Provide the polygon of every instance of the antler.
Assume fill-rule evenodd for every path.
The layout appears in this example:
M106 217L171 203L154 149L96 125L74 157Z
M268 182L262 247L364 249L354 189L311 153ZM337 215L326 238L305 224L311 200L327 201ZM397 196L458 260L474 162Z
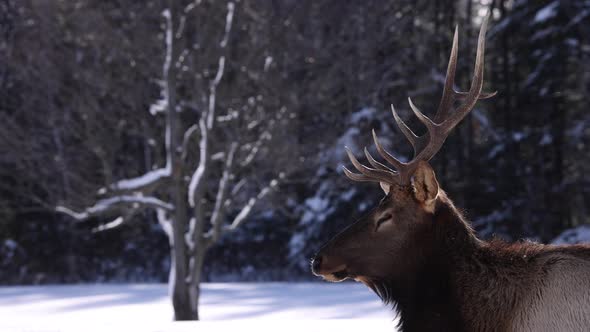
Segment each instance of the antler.
M414 156L411 161L404 163L395 158L382 147L374 130L372 132L374 142L378 153L390 164L396 169L394 170L375 160L365 148L365 153L369 162L374 168L362 165L355 157L350 150L346 148L349 157L354 166L361 174L351 172L345 166L343 169L346 176L355 181L384 182L390 184L408 185L415 171L419 161L428 161L438 152L453 129L473 108L479 99L488 99L497 93L482 93L484 65L485 36L489 15L484 19L479 33L474 71L471 86L468 92L459 92L454 90L454 81L457 62L458 44L458 28L455 29L452 48L446 75L443 92L439 106L433 120L424 115L413 103L409 97L408 100L410 107L420 122L426 126L427 132L421 136L417 136L401 119L392 105L392 112L397 125L403 134L410 142L414 150ZM462 100L462 104L452 113L452 108L456 99Z

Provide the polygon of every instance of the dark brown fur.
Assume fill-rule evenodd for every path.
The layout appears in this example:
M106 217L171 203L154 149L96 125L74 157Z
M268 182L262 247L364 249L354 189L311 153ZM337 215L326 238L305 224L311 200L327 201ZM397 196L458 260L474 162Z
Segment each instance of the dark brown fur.
M511 331L516 314L531 302L531 293L543 291L542 285L548 272L564 255L590 261L590 246L553 246L527 242L509 244L499 240L487 242L479 240L465 220L442 190L437 199L434 213L421 215L418 219L405 222L400 219L395 222L408 225L402 227L405 235L395 253L387 251L381 254L388 260L378 260L368 256L376 253L363 249L370 249L357 243L356 255L341 258L346 262L348 276L363 282L377 293L384 302L393 304L399 313L400 327L404 331ZM334 256L335 250L355 249L346 247L350 238L354 236L363 242L363 234L374 225L362 219L344 231L320 251ZM410 188L394 188L375 211L383 210L385 206L396 200L400 206L407 207ZM370 242L375 242L379 239L374 235ZM368 264L358 263L362 257ZM377 217L369 214L368 221ZM375 271L387 271L384 275Z

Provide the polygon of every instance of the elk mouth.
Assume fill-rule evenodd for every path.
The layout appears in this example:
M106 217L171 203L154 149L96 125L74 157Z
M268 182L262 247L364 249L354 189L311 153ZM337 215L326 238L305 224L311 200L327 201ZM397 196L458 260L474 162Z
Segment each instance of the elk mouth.
M339 270L328 273L321 274L321 276L324 280L332 282L340 282L345 280L349 278L354 278L354 276L350 274L348 270L346 268Z
M315 276L322 277L324 280L332 282L340 282L345 280L349 278L354 278L349 269L347 265L341 258L332 256L328 256L320 254L316 254L316 255L311 261L311 271Z
M342 281L346 279L350 276L347 271L346 269L338 271L332 273L332 276L337 279L339 280L337 281Z

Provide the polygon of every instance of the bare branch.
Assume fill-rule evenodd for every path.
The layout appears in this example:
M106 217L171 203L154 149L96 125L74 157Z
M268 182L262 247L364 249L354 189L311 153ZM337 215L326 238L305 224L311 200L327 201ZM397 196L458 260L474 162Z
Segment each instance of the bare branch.
M197 244L195 238L195 234L200 233L202 233L202 231L198 231L202 228L202 225L198 223L198 219L194 217L189 219L188 231L186 232L184 236L184 240L189 252L194 252Z
M241 188L246 184L246 179L243 178L237 182L234 186L231 192L231 195L234 196L238 193Z
M166 210L162 209L156 209L156 216L159 223L164 231L168 237L172 245L173 242L172 221L168 216Z
M178 26L177 31L175 35L175 38L180 39L183 33L184 33L184 29L186 24L187 13L188 14L201 3L201 0L196 0L186 5L182 12L182 14L180 17L179 28Z
M170 70L173 59L172 60L173 46L173 28L172 17L171 13L169 9L165 9L162 13L166 21L165 39L166 49L165 56L165 60L163 65L163 69L164 77L167 77Z
M58 212L63 213L79 221L84 221L90 218L104 215L108 213L119 209L123 206L131 205L135 208L144 207L149 207L158 208L170 211L174 210L174 206L154 197L134 196L116 196L97 201L94 205L80 212L76 212L64 206L58 206L54 209Z
M103 195L109 191L124 192L130 192L139 191L146 192L155 190L161 183L170 178L171 174L171 169L167 166L167 167L154 170L146 173L138 177L120 180L112 184L107 188L103 188L99 189L98 194Z
M240 164L243 168L244 167L250 164L254 159L260 148L264 142L265 141L267 141L271 139L271 134L267 131L266 131L260 135L258 139L252 146L248 154Z
M194 124L186 130L184 134L183 140L182 151L182 159L185 159L187 155L188 151L188 146L192 137L197 135L199 130L199 126L198 124Z
M167 106L166 100L164 99L159 99L150 105L149 109L149 113L153 115L155 115L158 113L164 112L166 110Z
M272 189L276 188L278 184L278 180L274 179L270 181L269 185L265 187L260 191L256 197L251 198L234 219L232 223L228 226L223 229L226 231L232 231L236 229L246 218L249 214L254 206L257 202L259 200L265 197L270 191Z
M215 121L214 122L215 117L216 105L216 95L217 87L221 80L223 76L225 67L225 56L221 55L219 59L218 68L215 78L211 81L210 86L209 100L207 116L207 128L212 129L214 125Z
M276 114L274 118L269 121L265 130L259 137L250 150L248 154L241 163L241 166L244 167L250 164L254 159L260 148L265 141L269 141L272 137L271 131L272 129L281 117L286 111L286 108L281 108ZM254 124L257 125L258 123Z
M200 154L199 165L192 175L188 192L188 199L190 206L196 209L204 191L204 186L203 179L205 179L208 172L208 168L210 159L209 142L209 135L213 129L215 124L216 98L217 87L223 76L225 68L225 56L221 55L219 59L218 69L215 77L210 83L209 99L208 108L205 121L201 118L199 124L201 136L200 143ZM228 38L228 35L231 30L233 19L234 5L231 1L228 5L228 13L226 17L226 29L224 39ZM222 44L222 49L226 46Z
M218 240L222 230L222 223L225 216L227 206L226 205L226 198L228 193L230 176L233 165L234 156L238 146L235 142L231 144L229 149L224 167L223 173L220 179L218 190L216 197L214 209L211 216L212 234L209 239L209 244L215 243Z
M181 68L187 56L189 55L190 51L189 49L184 49L178 56L176 61L175 62L175 67L177 68ZM178 38L179 38L178 34L177 37Z
M162 74L163 78L162 83L162 97L163 95L162 109L167 111L165 133L166 167L172 169L175 150L176 148L173 135L176 128L177 115L175 114L174 87L174 75L171 71L174 50L173 25L171 11L167 9L162 12L166 22L165 41L166 48L165 55L165 59L162 70Z
M132 208L127 210L125 213L111 221L93 228L92 231L94 233L105 231L117 228L129 222L136 214L142 210L141 208Z
M112 221L105 224L102 224L92 229L92 233L96 233L108 230L119 227L120 226L125 222L125 218L122 216L118 217Z
M159 81L159 84L162 89L161 92L161 98L151 104L149 110L150 114L155 115L160 112L164 112L168 109L169 105L170 90L169 89L168 80L173 60L173 25L170 9L165 9L162 13L162 15L165 19L165 32L164 39L166 48L165 49L165 56L162 69L163 79Z
M201 4L202 1L200 0L196 0L186 5L183 11L184 14L188 14L191 11L197 6Z
M225 69L225 55L222 54L219 59L217 72L215 78L211 81L210 86L209 104L207 116L207 126L209 129L213 128L215 116L216 102L216 90L223 76ZM231 31L235 6L234 2L229 2L227 6L228 8L228 12L226 18L225 33L220 45L222 49L225 49Z
M216 161L225 159L226 153L222 151L216 153L210 156L212 161Z
M228 11L226 17L226 21L225 32L224 37L220 44L221 48L225 48L228 42L229 36L231 29L232 25L235 6L234 2L229 2L227 5Z
M195 208L197 205L202 195L203 191L203 180L206 174L210 157L210 154L208 150L208 136L209 132L204 120L201 118L199 124L201 131L201 136L199 146L200 150L200 154L199 163L192 176L189 184L188 193L188 201L191 207Z

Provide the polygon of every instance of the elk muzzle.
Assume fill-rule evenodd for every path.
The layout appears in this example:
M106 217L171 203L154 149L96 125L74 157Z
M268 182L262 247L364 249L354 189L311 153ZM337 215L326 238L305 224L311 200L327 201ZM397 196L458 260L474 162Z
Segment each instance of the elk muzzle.
M313 259L311 264L312 266L312 273L317 276L321 277L328 281L337 282L342 281L349 277L346 264L341 260L336 257L323 254L321 249Z

